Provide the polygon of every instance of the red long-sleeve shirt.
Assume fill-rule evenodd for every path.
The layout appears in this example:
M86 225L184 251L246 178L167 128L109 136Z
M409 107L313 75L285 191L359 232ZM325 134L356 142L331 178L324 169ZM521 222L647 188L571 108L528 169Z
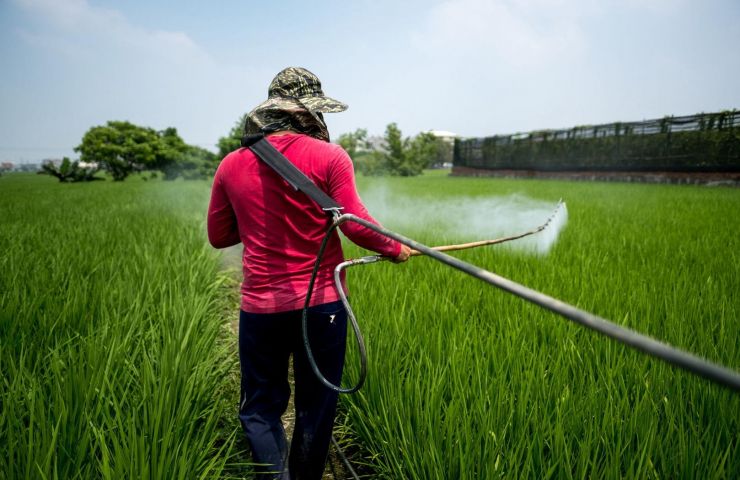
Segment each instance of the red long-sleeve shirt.
M224 157L215 175L208 214L208 235L210 243L217 248L224 248L241 242L244 246L243 257L242 310L252 313L272 313L299 309L303 307L310 277L319 247L328 226L327 215L304 193L296 191L274 171L260 160L248 148L241 148ZM340 146L300 134L270 135L268 141L323 190L344 208L343 213L351 213L375 223L360 199L356 189L353 168L350 158ZM328 243L312 294L311 306L339 300L333 281L333 268L344 259L340 240L335 230ZM349 239L364 248L393 257L401 252L401 244L350 221L339 227Z

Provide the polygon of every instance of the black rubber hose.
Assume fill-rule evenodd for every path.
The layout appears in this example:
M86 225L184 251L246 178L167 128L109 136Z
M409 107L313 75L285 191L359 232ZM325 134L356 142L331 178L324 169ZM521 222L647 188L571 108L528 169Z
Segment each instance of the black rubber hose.
M354 331L359 351L360 361L360 373L359 378L356 384L349 388L343 388L330 382L321 372L316 362L312 352L308 335L308 311L315 282L326 247L331 236L334 231L342 222L338 221L339 216L335 218L325 235L316 258L310 279L302 312L302 332L304 348L310 365L315 375L324 386L339 393L353 393L359 390L364 384L367 374L367 355L363 336L354 315L347 315Z
M331 437L331 442L335 448L342 461L351 475L355 480L360 480L358 475L352 467L348 459L341 448L333 435Z

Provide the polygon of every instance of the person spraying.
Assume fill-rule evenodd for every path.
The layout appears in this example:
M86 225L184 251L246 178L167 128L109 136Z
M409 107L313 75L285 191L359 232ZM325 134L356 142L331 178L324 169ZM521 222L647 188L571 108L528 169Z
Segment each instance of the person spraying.
M207 224L209 242L217 249L243 243L243 263L239 331L239 350L241 377L240 421L258 467L258 479L319 479L323 475L336 409L338 394L320 383L311 370L302 342L301 313L317 251L327 230L327 218L303 192L295 190L277 173L264 163L248 148L240 148L223 158L214 177ZM290 67L278 73L269 86L268 99L248 113L245 124L245 134L260 134L323 191L343 206L343 210L378 225L363 204L357 192L351 159L341 147L331 143L323 114L345 111L347 105L324 95L319 78L304 68ZM339 384L344 364L347 313L333 284L333 269L344 260L340 239L335 231L327 243L321 267L316 274L308 314L308 333L316 363L330 382ZM345 236L358 245L398 262L407 261L410 248L359 224L347 222L340 227ZM289 448L281 420L289 401L288 364L292 354L295 382L295 428Z

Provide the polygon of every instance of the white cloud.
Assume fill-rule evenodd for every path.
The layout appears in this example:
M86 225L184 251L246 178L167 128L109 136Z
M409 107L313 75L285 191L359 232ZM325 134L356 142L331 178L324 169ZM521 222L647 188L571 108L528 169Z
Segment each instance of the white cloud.
M580 14L578 3L550 0L509 1L505 0L449 0L434 7L430 12L422 29L412 34L412 40L418 48L432 55L441 54L461 58L468 61L477 58L482 62L490 61L493 56L510 66L534 68L579 55L585 47L578 21Z
M42 53L38 58L54 71L53 77L40 76L38 72L28 71L33 87L21 87L19 98L45 98L42 109L34 117L29 109L23 110L31 123L50 122L49 129L60 130L53 124L63 117L68 128L75 127L66 143L73 146L88 127L113 119L126 120L155 128L175 126L187 142L205 145L213 144L219 136L226 133L242 108L233 104L247 95L242 92L251 92L255 74L249 66L221 64L186 32L144 27L134 23L119 11L91 5L88 0L15 0L16 5L28 15L28 20L16 29L17 37L28 46Z
M58 42L66 45L64 51L70 55L73 51L70 46L74 40L84 38L84 42L76 41L78 53L106 46L125 49L135 48L137 54L154 55L162 59L177 61L209 61L208 54L185 33L161 30L149 30L133 25L119 11L90 5L87 0L15 0L18 5L49 27L42 32L21 32L21 38L37 46L46 46L53 49Z

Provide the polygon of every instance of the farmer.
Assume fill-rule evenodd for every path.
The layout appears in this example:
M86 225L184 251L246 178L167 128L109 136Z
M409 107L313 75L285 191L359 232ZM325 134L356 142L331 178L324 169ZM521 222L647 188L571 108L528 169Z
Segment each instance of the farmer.
M243 243L243 274L239 334L241 378L240 420L251 448L254 462L266 465L258 468L258 478L320 479L324 470L337 402L337 393L320 383L309 365L302 341L301 313L316 256L328 225L326 214L306 194L294 190L274 171L245 147L227 154L219 166L214 179L208 214L208 237L216 249ZM321 113L345 111L346 105L324 95L318 77L303 68L289 67L278 73L269 86L268 99L252 110L246 118L245 129L246 134L263 133L270 143L348 212L375 223L357 194L351 159L341 147L329 142L329 134ZM332 276L334 267L344 260L340 240L335 230L330 239L315 284L308 313L308 334L316 362L327 379L334 384L340 384L344 360L347 315L334 286ZM410 252L408 247L351 222L341 224L341 231L354 243L400 262L407 260ZM295 427L289 450L281 420L289 401L288 362L292 353L295 382Z

